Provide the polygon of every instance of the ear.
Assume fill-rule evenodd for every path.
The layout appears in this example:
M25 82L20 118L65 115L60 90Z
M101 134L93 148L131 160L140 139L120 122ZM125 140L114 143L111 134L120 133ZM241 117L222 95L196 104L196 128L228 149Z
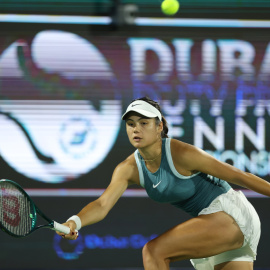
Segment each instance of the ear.
M163 122L162 120L159 124L158 128L160 133L163 131Z

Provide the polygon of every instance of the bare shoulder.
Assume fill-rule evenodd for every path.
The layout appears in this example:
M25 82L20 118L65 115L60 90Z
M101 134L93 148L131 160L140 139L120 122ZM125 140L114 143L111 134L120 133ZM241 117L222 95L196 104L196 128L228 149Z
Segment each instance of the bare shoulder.
M129 185L136 184L140 185L138 184L140 183L139 178L139 174L135 158L134 154L132 154L125 159L125 160L118 164L114 171L113 178L115 177L123 179L127 180Z
M183 156L187 154L193 153L199 150L198 148L192 145L175 139L171 139L171 150L172 154L176 153L177 154L181 153Z
M184 168L192 173L195 173L191 165L194 161L195 156L203 154L204 151L192 145L175 139L171 139L171 153L174 163L180 167Z

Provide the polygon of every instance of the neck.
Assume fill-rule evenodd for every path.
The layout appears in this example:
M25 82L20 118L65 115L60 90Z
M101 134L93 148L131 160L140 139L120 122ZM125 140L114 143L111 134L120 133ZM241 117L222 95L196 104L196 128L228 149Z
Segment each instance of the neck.
M161 156L162 152L162 151L161 149L159 156L158 154L155 158L151 159L142 159L146 162L152 162L156 160Z
M144 160L145 162L149 162L158 161L158 160L161 156L162 152L162 140L158 141L152 145L148 147L146 148L148 149L139 149L140 154Z

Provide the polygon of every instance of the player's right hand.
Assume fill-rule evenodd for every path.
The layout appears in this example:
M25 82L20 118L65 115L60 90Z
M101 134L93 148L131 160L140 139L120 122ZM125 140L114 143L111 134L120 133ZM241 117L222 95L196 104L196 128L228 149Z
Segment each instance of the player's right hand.
M64 223L63 224L63 225L68 227L70 228L70 232L69 234L65 234L61 232L55 232L63 238L65 239L72 240L76 240L78 238L79 234L77 230L76 229L76 223L74 221L70 220L68 222Z

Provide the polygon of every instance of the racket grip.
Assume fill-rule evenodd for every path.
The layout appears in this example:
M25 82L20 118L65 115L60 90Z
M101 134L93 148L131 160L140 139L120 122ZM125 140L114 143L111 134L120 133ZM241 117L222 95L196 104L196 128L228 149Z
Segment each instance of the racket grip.
M62 233L67 234L71 233L70 232L70 228L66 226L54 221L54 230L55 230Z

